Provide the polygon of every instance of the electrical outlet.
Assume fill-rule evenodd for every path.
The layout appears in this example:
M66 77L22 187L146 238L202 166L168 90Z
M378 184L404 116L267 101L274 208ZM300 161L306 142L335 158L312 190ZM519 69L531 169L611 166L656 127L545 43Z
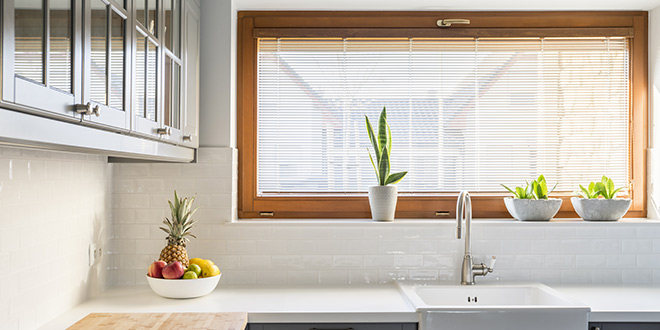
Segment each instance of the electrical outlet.
M88 250L88 262L89 266L93 266L98 258L101 257L102 253L102 249L99 247L94 243L93 243L89 245Z

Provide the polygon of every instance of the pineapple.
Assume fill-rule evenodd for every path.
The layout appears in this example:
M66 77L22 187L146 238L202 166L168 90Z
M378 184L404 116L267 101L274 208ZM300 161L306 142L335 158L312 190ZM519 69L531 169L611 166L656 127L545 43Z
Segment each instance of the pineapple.
M175 261L179 261L185 269L189 266L189 258L186 249L186 245L189 241L188 236L196 238L190 231L197 221L192 219L193 215L198 209L191 210L192 204L196 197L180 199L175 190L174 195L174 203L168 201L171 211L171 219L166 218L162 222L168 227L160 227L160 229L167 233L167 245L162 250L160 254L160 260L169 263Z

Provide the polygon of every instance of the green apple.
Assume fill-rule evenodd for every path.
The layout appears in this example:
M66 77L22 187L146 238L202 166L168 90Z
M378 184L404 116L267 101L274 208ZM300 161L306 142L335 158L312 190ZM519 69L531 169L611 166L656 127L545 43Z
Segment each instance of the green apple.
M199 265L195 264L190 264L186 271L189 272L191 271L194 272L198 277L201 273L201 267Z
M196 273L192 271L186 271L183 276L183 279L197 279L198 277Z

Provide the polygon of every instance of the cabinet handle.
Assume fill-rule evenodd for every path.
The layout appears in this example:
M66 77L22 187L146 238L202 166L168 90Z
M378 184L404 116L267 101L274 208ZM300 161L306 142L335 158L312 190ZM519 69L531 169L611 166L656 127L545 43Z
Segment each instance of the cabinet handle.
M340 328L332 329L326 328L328 329L324 328L318 328L312 327L314 328L310 328L310 330L355 330L351 327L347 328Z
M76 104L75 107L75 112L78 114L87 115L91 115L93 112L92 107L90 102L89 102L85 104Z
M164 135L169 136L171 133L171 128L167 127L165 128L158 128L156 131L156 133L160 135Z
M191 135L184 135L183 137L182 135L182 140L185 141L191 141L191 137L192 139Z
M601 330L601 328L596 326L597 327L591 327L591 330Z
M91 114L93 114L97 117L101 116L100 115L100 109L99 105L96 105L93 109Z

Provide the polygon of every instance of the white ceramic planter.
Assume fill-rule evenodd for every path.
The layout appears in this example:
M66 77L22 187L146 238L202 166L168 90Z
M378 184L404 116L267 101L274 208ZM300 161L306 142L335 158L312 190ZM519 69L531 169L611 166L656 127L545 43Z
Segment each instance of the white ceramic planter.
M516 219L522 221L548 221L557 214L562 204L562 200L557 198L541 199L538 200L534 199L526 199L504 198L505 205L509 213Z
M397 187L393 185L388 185L386 186L373 186L369 187L369 200L371 211L373 221L394 221L397 199Z
M617 221L626 214L631 205L632 199L588 199L575 197L571 197L571 201L577 214L586 221Z

